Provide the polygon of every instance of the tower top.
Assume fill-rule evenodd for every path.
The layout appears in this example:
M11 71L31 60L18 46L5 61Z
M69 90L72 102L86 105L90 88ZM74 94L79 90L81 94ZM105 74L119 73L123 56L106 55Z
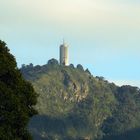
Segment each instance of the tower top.
M63 46L65 43L65 39L63 37Z
M63 37L63 42L61 46L64 47L68 47L68 45L65 41Z

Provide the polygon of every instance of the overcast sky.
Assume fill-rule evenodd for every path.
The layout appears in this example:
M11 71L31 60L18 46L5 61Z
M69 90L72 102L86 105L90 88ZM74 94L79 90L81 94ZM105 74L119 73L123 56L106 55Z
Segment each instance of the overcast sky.
M45 64L51 58L59 59L59 46L64 38L69 45L70 55L70 63L76 64L81 63L85 68L89 68L93 75L103 76L110 81L119 84L132 84L140 87L140 0L0 0L0 38L6 42L11 51L15 56L19 66L24 63L25 64L33 63L34 64Z

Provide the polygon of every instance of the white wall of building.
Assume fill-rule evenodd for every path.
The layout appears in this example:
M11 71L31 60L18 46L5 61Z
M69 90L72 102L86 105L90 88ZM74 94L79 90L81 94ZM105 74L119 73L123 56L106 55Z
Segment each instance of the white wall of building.
M60 64L63 65L68 66L69 64L69 58L68 45L67 46L64 42L60 47Z

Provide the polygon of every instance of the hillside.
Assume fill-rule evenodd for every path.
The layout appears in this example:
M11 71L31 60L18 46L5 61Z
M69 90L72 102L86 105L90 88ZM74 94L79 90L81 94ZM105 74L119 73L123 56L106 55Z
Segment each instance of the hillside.
M133 135L137 133L132 131L136 130L138 134L140 126L140 92L139 88L130 86L126 86L118 87L114 83L110 83L102 77L96 77L92 76L88 70L85 71L81 65L78 65L76 69L73 65L68 66L70 67L60 66L57 61L57 60L53 59L49 60L48 64L41 66L34 66L31 64L26 66L24 65L22 66L21 71L26 80L30 81L33 85L35 90L39 95L38 98L38 102L35 107L38 111L40 115L33 117L29 124L29 128L34 137L35 140L89 140L102 139L112 140L112 137L120 137L121 140L121 134L124 140L139 140L140 136L138 135L134 138ZM128 132L132 133L132 135L133 139L126 137ZM126 136L123 135L126 134Z

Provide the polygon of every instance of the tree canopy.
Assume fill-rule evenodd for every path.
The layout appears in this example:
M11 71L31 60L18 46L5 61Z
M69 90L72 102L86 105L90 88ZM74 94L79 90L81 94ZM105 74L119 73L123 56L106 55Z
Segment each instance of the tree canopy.
M29 82L25 81L17 67L17 64L13 55L11 54L10 53L8 48L5 42L1 41L0 42L0 139L5 140L27 140L31 139L31 137L27 130L27 125L29 120L33 115L37 113L34 108L33 106L36 104L37 100L37 95L32 86Z

